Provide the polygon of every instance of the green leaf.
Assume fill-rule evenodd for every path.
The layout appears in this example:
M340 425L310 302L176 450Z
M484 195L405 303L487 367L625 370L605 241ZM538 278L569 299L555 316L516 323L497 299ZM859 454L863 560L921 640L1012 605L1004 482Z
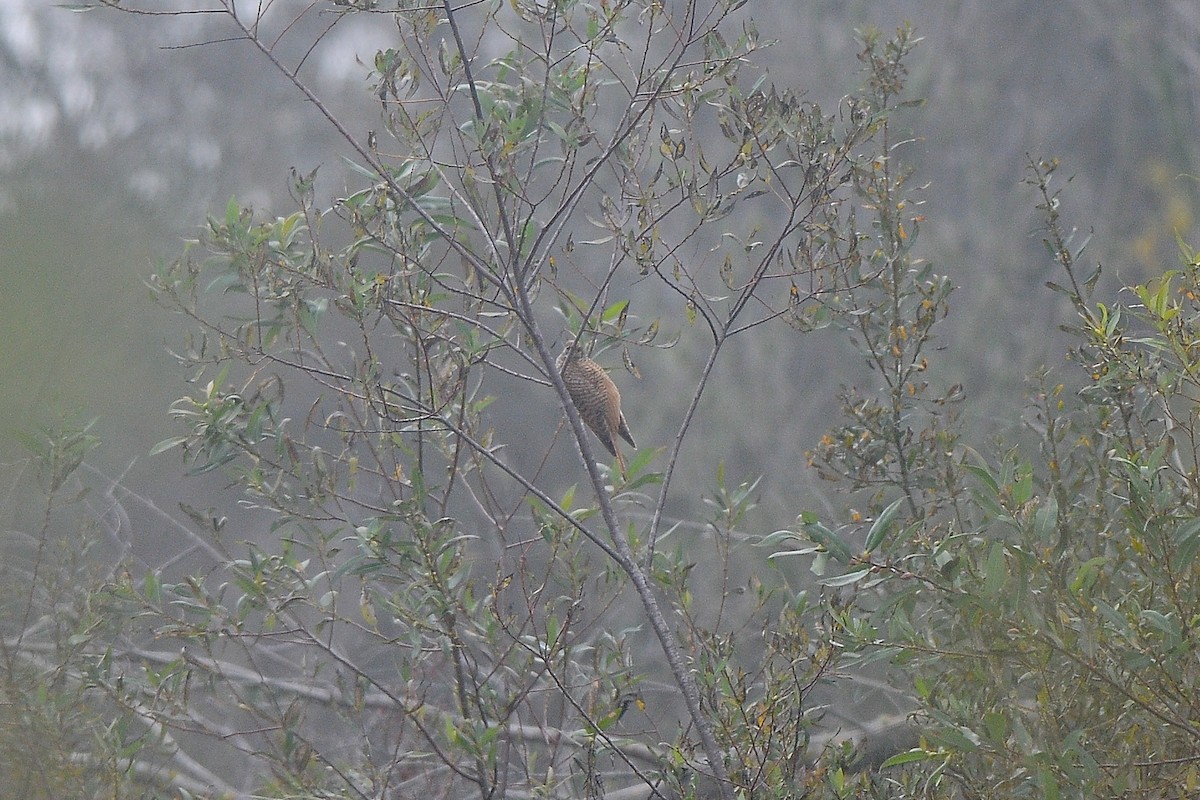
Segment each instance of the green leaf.
M1003 713L992 711L985 713L983 718L984 726L990 740L997 745L1003 745L1006 739L1008 730L1008 721Z
M982 589L982 596L986 599L992 600L998 597L1005 583L1007 576L1007 567L1005 559L1005 551L1003 542L998 541L993 543L984 568L984 581Z
M241 213L241 209L240 205L237 201L235 196L231 196L227 204L225 212L225 222L228 227L234 227L239 220Z
M999 485L996 479L986 467L969 464L963 464L964 468L980 480L993 496L999 496Z
M607 307L603 312L600 319L605 322L610 322L618 318L625 310L629 304L629 300L621 300Z
M842 795L845 787L845 771L840 767L829 773L829 780L836 794Z
M936 751L931 751L921 748L914 748L914 749L892 756L883 762L880 766L880 769L935 758L941 757Z
M572 147L575 142L575 137L571 136L562 125L551 120L546 120L544 123L553 134L561 141L567 144L568 147ZM546 159L545 162L538 163L551 163L554 159Z
M1107 620L1125 637L1130 639L1132 632L1127 618L1114 608L1103 601L1098 599L1093 599L1093 605L1100 613Z
M216 275L205 287L204 292L208 294L216 293L221 294L232 288L241 286L241 276L235 271L230 271Z
M1174 538L1176 546L1173 556L1174 567L1181 571L1185 571L1189 569L1197 553L1200 549L1200 518L1194 518L1182 524L1176 532Z
M1058 509L1057 502L1053 496L1049 494L1034 514L1034 533L1040 541L1051 541L1057 539L1057 529Z
M799 538L799 534L795 531L783 529L775 531L761 538L759 541L755 542L755 546L772 546L784 541L794 540Z
M143 594L146 600L152 604L156 604L160 602L162 585L160 576L154 571L148 571L143 580Z
M454 722L453 718L447 714L443 720L443 732L446 739L451 745L458 745L461 741L461 735Z
M1030 500L1032 496L1033 476L1032 469L1026 465L1021 468L1019 476L1013 484L1012 491L1014 501L1019 505L1023 505Z
M872 525L868 533L865 545L866 552L872 552L881 544L898 512L901 505L905 498L901 497L892 502L879 516Z
M1180 631L1179 627L1174 620L1158 611L1150 609L1140 611L1139 618L1145 623L1165 634L1173 639L1178 639L1180 635Z
M955 750L966 753L971 753L979 750L977 741L973 740L974 732L969 737L967 729L956 727L948 727L929 732L929 737L938 741Z
M821 581L822 585L829 587L840 587L852 584L857 582L868 576L871 572L871 567L865 567L831 578L826 579Z
M320 321L328 309L328 297L310 300L305 300L299 307L299 318L301 325L310 336L316 337Z
M149 451L149 455L153 456L165 452L181 445L187 442L188 437L184 436L172 437L161 441L155 444Z
M814 543L822 546L829 555L841 563L849 564L853 557L852 552L843 540L819 521L804 523L804 531Z
M382 566L378 559L370 558L364 553L358 553L347 559L335 570L331 573L328 579L330 584L335 584L346 574L354 573L362 575L377 570Z
M344 163L354 171L365 177L372 182L379 181L379 176L375 171L363 166L352 160L343 156L342 159Z
M1079 567L1075 576L1070 585L1071 592L1077 594L1086 589L1090 590L1095 583L1100 573L1101 568L1108 563L1108 558L1104 556L1098 556L1090 559Z
M809 547L798 549L782 550L771 553L767 556L767 560L770 562L780 559L798 556L810 555L817 551L817 547ZM814 574L822 574L820 570L813 569ZM817 556L824 558L825 554L821 551Z
M1060 796L1060 792L1058 783L1053 773L1047 767L1042 767L1039 771L1039 781L1042 786L1044 800L1059 800Z
M629 462L629 476L639 476L651 462L665 451L665 448L659 447L657 448L644 448L636 451L634 455ZM657 483L661 481L661 473L653 473Z

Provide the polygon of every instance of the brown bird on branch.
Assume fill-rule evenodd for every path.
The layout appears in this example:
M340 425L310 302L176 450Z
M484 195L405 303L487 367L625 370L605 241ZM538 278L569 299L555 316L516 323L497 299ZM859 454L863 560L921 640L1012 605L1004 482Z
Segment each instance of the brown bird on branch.
M595 434L601 443L616 459L623 476L627 471L626 464L617 444L618 435L636 449L636 445L620 406L620 394L615 384L602 367L596 362L580 353L578 343L569 341L556 361L556 367L582 420Z

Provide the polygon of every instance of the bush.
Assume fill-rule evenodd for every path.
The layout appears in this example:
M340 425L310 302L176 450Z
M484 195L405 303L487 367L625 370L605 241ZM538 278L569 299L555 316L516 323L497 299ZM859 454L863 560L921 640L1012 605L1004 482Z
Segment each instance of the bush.
M839 616L839 642L863 660L885 653L910 676L922 744L884 763L904 766L888 797L1183 797L1195 794L1200 741L1193 723L1197 680L1195 628L1200 588L1200 521L1196 514L1196 387L1190 351L1197 318L1196 254L1181 242L1184 266L1146 284L1128 288L1131 302L1108 306L1091 298L1099 271L1080 276L1078 258L1083 248L1061 230L1058 194L1051 189L1056 162L1030 162L1030 174L1047 220L1046 246L1065 278L1048 286L1070 298L1079 320L1068 328L1080 342L1070 355L1087 373L1076 392L1045 370L1033 380L1026 421L1034 443L1001 442L985 455L962 444L931 469L932 452L920 445L943 437L935 424L919 432L895 426L883 434L901 443L871 465L901 499L880 513L860 550L825 528L817 538L842 566L825 583L856 588L853 605ZM839 463L853 461L857 438L833 440L821 458ZM908 486L921 487L917 504Z
M189 523L173 522L179 554L146 566L118 547L102 588L75 596L76 612L36 590L14 602L22 621L5 635L6 692L29 709L67 710L104 735L58 744L49 763L70 782L70 763L104 764L110 793L134 795L170 782L181 795L280 797L874 797L1173 796L1195 783L1194 635L1197 567L1195 396L1191 360L1199 262L1183 244L1184 268L1134 288L1130 304L1099 304L1060 222L1053 163L1030 162L1063 292L1078 312L1079 391L1045 371L1033 380L1026 441L974 443L956 415L964 391L937 381L937 326L950 310L951 282L914 254L922 219L894 128L914 34L862 34L863 88L828 113L753 67L764 41L737 3L516 3L434 8L400 3L397 45L372 61L380 130L355 139L254 25L230 12L227 19L345 136L360 187L324 208L309 174L293 173L294 213L266 218L233 201L151 285L194 331L178 354L197 389L171 408L182 432L154 449L181 452L194 473L225 474L239 493L239 511L183 507ZM733 476L711 455L707 493L680 480L685 444L703 438L697 409L735 338L785 348L826 327L844 333L865 357L871 380L842 389L843 420L807 453L808 464L844 494L820 513L797 506L796 525L767 535L745 534L759 483ZM642 446L612 468L587 426L604 427L555 361L567 345L638 375L641 357L684 338L707 347L692 384L659 394L672 430L646 432L626 408ZM79 479L81 434L66 432L41 454L51 509ZM914 747L888 741L874 761L838 732L845 717L878 732L907 717ZM872 724L861 696L833 689L877 684L902 701ZM41 566L58 562L39 546L22 574L34 588L57 585ZM26 736L38 714L24 713L9 731ZM379 12L372 4L345 3L337 13ZM32 670L38 652L56 679Z
M753 69L754 54L767 44L734 2L671 7L634 3L402 9L394 14L401 42L373 59L382 128L360 141L346 135L362 187L322 209L310 175L293 175L294 214L265 220L233 201L181 258L152 280L160 299L197 327L181 356L203 388L172 408L185 431L154 450L180 449L198 474L220 469L241 489L243 506L271 514L270 534L233 546L221 513L194 512L192 540L211 560L198 572L161 569L112 587L131 647L97 672L116 703L218 748L223 768L203 775L218 793L302 796L508 795L793 792L807 780L806 743L815 719L804 698L835 660L800 604L758 584L748 612L724 610L735 584L762 556L728 541L753 503L754 482L717 479L710 520L718 551L698 571L665 511L682 492L674 477L707 382L731 339L824 326L839 297L875 279L882 265L861 255L856 208L887 171L887 117L896 104L912 34L865 38L868 85L830 115ZM676 431L663 447L643 447L620 472L603 465L555 364L558 346L575 341L586 355L612 351L636 375L634 352L669 345L684 331L707 338L708 358L673 417ZM335 126L341 125L251 25L229 17ZM557 478L570 454L555 446L564 413L587 479L583 490ZM774 616L791 633L746 636Z

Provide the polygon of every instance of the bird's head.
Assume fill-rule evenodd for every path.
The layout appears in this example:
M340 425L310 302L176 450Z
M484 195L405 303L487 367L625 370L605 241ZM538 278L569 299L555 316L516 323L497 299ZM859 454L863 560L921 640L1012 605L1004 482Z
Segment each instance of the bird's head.
M556 360L556 368L561 372L562 368L569 362L579 358L580 350L577 337L569 336Z

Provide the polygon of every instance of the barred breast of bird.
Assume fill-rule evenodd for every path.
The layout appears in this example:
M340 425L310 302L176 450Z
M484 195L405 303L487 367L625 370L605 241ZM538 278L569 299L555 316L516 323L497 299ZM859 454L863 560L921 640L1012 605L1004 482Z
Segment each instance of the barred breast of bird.
M614 384L602 367L590 359L577 358L568 360L560 367L560 373L573 403L585 424L591 429L609 452L616 455L616 445L612 437L619 425L620 413L620 401L619 394Z
M627 474L627 466L618 446L618 436L625 439L632 447L636 446L625 417L621 410L620 394L615 384L604 369L596 362L580 355L574 344L568 344L556 360L555 364L571 400L584 424L593 432L606 450L615 457L622 476Z

